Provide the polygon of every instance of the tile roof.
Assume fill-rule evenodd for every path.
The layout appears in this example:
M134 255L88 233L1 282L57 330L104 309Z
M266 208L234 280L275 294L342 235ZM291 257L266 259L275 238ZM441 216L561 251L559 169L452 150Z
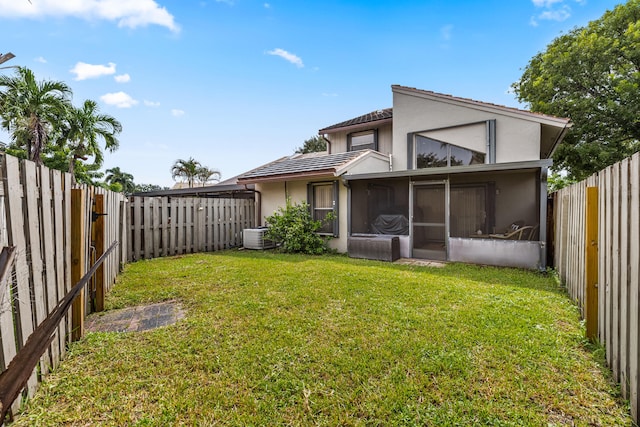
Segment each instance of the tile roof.
M296 174L323 173L334 173L341 166L368 152L368 150L362 151L346 152L333 154L319 153L301 154L277 160L252 170L241 175L237 178L240 182L258 179Z
M326 133L326 131L345 127L369 123L371 122L390 119L392 118L392 108L385 108L387 109L377 110L372 112L349 120L341 122L319 130L319 134Z

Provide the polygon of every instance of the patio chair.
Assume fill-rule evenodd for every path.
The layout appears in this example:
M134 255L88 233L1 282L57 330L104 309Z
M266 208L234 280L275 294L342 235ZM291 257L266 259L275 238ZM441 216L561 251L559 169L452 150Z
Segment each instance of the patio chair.
M507 240L525 240L530 238L534 226L525 226L523 221L516 221L510 225L504 233L496 234L490 234L489 237L491 238Z

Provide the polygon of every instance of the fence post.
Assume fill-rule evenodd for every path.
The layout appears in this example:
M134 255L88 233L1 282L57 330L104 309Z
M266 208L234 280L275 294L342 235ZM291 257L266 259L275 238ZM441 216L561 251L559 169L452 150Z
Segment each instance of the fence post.
M593 340L597 340L598 328L598 291L597 287L598 275L598 187L587 187L586 192L586 237L585 241L586 251L586 301L585 308L586 330L586 337Z
M84 214L86 193L84 189L71 189L71 281L73 286L81 280L85 273L86 258L85 212ZM83 288L74 301L72 307L72 341L76 341L82 338L84 334L85 302L85 290Z
M93 240L96 253L94 258L98 259L104 252L105 222L104 217L105 213L104 198L104 194L96 194L94 200L94 213L96 214L94 223L92 228ZM101 264L96 271L95 282L96 289L95 302L95 308L96 312L104 311L105 287L105 273L104 264Z

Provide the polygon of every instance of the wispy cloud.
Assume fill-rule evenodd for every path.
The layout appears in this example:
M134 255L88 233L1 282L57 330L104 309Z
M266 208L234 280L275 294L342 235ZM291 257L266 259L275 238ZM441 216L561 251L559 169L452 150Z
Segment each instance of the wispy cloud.
M265 9L269 9L271 8L271 4L269 3L264 3L263 5Z
M75 80L84 80L93 78L97 78L102 76L115 74L116 70L116 64L111 62L107 65L95 64L90 64L82 62L78 62L70 71L72 73L76 75Z
M295 65L299 68L305 67L304 66L302 59L296 55L285 50L280 48L277 48L267 52L266 53L270 55L278 56Z
M126 83L130 81L131 79L130 75L125 73L126 74L118 75L114 76L114 80L119 83Z
M322 96L325 97L336 97L339 95L336 93L322 93Z
M453 30L454 26L450 24L446 25L440 29L441 36L442 40L447 41L451 40Z
M47 61L44 57L40 56L41 57L38 57L34 59L36 62L43 63L47 63Z
M572 10L570 4L572 2L581 5L586 4L586 0L531 0L534 6L539 9L544 9L530 18L530 25L536 27L539 25L539 21L552 21L561 22L570 18L572 14Z
M115 21L119 27L137 28L152 25L163 26L176 33L181 31L174 18L165 8L157 4L155 0L94 0L72 1L48 0L26 1L0 0L0 17L15 17L38 18L50 16L59 17L71 16L87 20L100 20Z
M145 106L150 107L158 107L160 106L160 102L151 101L147 100L144 100L143 102Z
M122 92L111 93L107 93L99 98L106 104L115 106L118 108L130 108L138 104L138 101L134 99L126 93L121 91Z
M534 6L539 7L543 7L548 8L553 6L554 4L558 3L562 3L566 0L532 0Z
M185 111L178 109L172 109L171 111L171 115L175 117L180 117L185 115L186 114Z

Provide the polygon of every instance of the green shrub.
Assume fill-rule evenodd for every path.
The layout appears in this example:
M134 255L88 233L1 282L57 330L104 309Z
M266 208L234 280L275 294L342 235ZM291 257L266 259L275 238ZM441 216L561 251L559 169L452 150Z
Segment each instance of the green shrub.
M285 208L281 207L272 215L266 218L268 229L265 237L280 244L280 249L285 252L290 253L321 254L330 251L327 244L330 237L317 234L324 224L322 221L317 221L312 218L309 206L306 202L292 204L288 197ZM331 221L335 218L332 212L327 217L326 221Z

